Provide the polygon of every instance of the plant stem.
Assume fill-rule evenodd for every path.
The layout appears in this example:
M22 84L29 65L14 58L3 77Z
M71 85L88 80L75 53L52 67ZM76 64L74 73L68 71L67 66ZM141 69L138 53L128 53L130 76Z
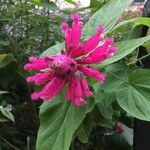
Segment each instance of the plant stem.
M150 56L150 53L148 53L148 54L143 56L143 57L140 58L135 60L136 61L132 61L132 62L127 64L127 65L131 65L136 63L137 62L142 60Z
M0 136L0 138L4 141L11 147L15 150L22 150L13 145L4 138L5 137Z

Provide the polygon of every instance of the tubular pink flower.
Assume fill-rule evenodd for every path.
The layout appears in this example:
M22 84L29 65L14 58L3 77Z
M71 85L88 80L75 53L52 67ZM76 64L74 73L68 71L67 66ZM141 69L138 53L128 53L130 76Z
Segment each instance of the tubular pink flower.
M51 79L53 75L51 72L45 72L43 73L37 73L36 75L28 77L27 80L27 82L35 82L36 85L40 85L45 83Z
M31 94L31 99L34 100L40 99L39 98L39 93L37 92L35 92Z
M80 66L79 69L79 70L85 74L86 75L90 77L94 78L100 82L102 84L105 80L105 75L94 68L89 68L84 66Z
M24 70L30 71L33 70L41 70L47 68L48 68L48 64L46 63L34 63L32 64L27 64L24 66Z
M73 104L77 106L81 106L86 104L86 101L84 99L80 98L75 98L75 101L74 99Z
M73 77L69 79L68 83L68 87L67 96L66 97L68 101L72 101L74 98L74 86L75 88L74 83L74 76L71 76Z
M39 92L39 97L44 100L49 100L53 98L53 97L59 93L64 86L65 82L66 81L58 77L55 77L51 80L53 81L51 81L47 84L45 86L42 90L42 91Z
M78 63L85 64L91 64L95 63L100 62L112 56L113 56L114 52L115 54L116 48L117 47L112 46L112 40L114 39L105 39L107 40L103 43L104 44L98 47L86 57L83 57L80 61L79 59Z
M61 26L64 31L65 35L64 33L65 39L65 45L66 53L68 53L70 47L71 39L72 29L70 28L69 27L67 23L65 21L64 24L63 22Z
M73 14L75 15L72 15L73 24L72 29L71 39L71 43L73 46L73 48L78 48L79 44L80 44L81 36L81 28L83 27L83 23L81 22L79 22L80 16L77 14Z
M83 43L80 42L81 38L81 31L83 27L83 22L80 21L80 17L77 13L71 16L73 21L72 25L72 29L65 21L61 26L64 31L65 39L65 49L61 50L61 54L49 55L42 57L38 58L33 56L29 58L29 63L24 66L24 69L28 71L35 70L40 71L36 75L27 77L27 82L33 82L37 85L46 84L42 90L32 93L31 98L34 100L42 99L46 101L51 99L55 96L62 90L66 83L68 83L68 89L66 97L67 100L77 106L80 106L86 104L85 96L86 97L92 96L90 89L86 80L86 76L92 77L97 80L102 84L105 79L105 75L97 70L93 68L87 67L87 64L92 64L100 62L114 55L117 49L118 48L112 44L114 43L113 38L104 39L104 26L100 25L96 32L96 33L85 42Z
M92 91L91 93L87 82L85 78L81 78L81 82L82 92L83 95L81 96L92 96Z
M85 54L91 51L96 48L101 41L103 41L103 38L104 26L100 26L97 31L96 34L88 39L87 42L86 42L82 45L83 51L82 53Z

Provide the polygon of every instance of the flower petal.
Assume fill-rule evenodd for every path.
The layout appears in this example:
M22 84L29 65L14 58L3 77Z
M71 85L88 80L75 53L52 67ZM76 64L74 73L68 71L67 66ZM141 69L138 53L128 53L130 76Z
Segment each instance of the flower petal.
M32 70L41 70L47 68L48 68L49 60L48 61L47 57L40 58L34 57L30 57L29 60L31 63L27 64L25 64L24 69L25 70L29 71Z
M25 64L24 69L25 70L29 71L34 70L40 70L48 68L48 64L46 63L28 63L30 64Z
M81 82L82 92L82 96L92 96L92 91L91 93L87 82L85 78L81 78Z
M32 63L42 63L46 61L45 56L44 58L40 58L32 56L30 58L29 56L29 61Z
M80 22L79 20L80 18L78 14L74 14L73 16L72 14L73 23L72 27L71 40L72 47L70 52L71 52L70 56L72 57L76 57L73 55L77 55L75 54L78 53L78 48L80 44L81 36L81 30L83 26L83 22Z
M50 100L51 99L61 91L64 86L65 82L66 81L58 77L54 77L49 83L45 85L45 87L41 90L43 91L39 92L39 95L41 99L46 100Z
M80 82L81 82L80 78L77 76L75 78L75 84L74 82L75 88L74 86L75 97L77 98L82 97L82 91Z
M86 57L85 57L80 60L78 60L78 63L85 64L91 64L95 63L100 62L114 55L115 51L116 51L116 47L114 46L112 46L113 40L111 37L110 39L106 39L106 40L103 45L102 45L98 47L91 53Z
M76 77L72 76L69 80L68 83L68 87L67 96L66 97L68 101L72 101L74 98L74 92L73 92L75 87L74 84L74 78Z
M86 101L84 99L80 98L75 98L73 102L75 106L82 106L86 104Z
M84 74L96 79L97 80L102 84L103 83L105 79L105 75L94 68L84 67L86 66L80 66L79 69L80 71L84 73Z
M103 39L104 26L101 25L98 29L95 35L94 35L87 40L82 46L83 51L82 54L85 54L91 51L97 47L100 41L104 40Z
M31 94L31 99L34 100L38 100L40 97L38 92L35 92Z
M45 83L51 79L53 75L51 72L41 72L43 73L39 73L33 76L27 77L27 82L35 82L36 85L40 85Z
M67 23L65 22L63 22L61 26L64 31L65 37L65 50L68 55L69 51L69 50L71 46L71 39L72 29L70 28L69 27Z

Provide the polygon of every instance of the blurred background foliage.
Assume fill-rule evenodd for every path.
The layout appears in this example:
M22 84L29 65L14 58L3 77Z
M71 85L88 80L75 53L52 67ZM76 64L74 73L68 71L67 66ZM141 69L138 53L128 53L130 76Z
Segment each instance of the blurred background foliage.
M95 12L109 0L91 0L90 6L81 9L76 3L71 0L65 0L66 2L76 6L72 9L60 9L58 5L56 5L57 1L51 2L47 0L0 0L0 123L0 150L34 150L35 146L37 130L39 125L38 114L38 108L41 102L34 103L30 99L30 94L33 90L33 85L27 85L26 82L27 73L23 71L23 66L27 60L28 56L36 55L40 55L43 51L52 46L63 41L63 34L60 28L60 25L65 18L70 23L69 15L74 12L80 12L82 15L82 20L85 21ZM72 150L80 149L107 150L119 150L121 145L121 150L129 148L128 142L123 140L124 139L113 130L111 129L115 127L116 121L110 118L106 118L97 110L100 108L95 108L93 112L93 118L88 115L82 125L87 124L86 120L93 119L96 123L100 118L101 122L98 127L93 124L94 128L90 127L92 132L89 141L83 129L79 131L80 134L71 147ZM116 119L126 123L130 127L132 127L133 119L126 117L126 113L121 109L121 113L119 107L116 103L114 104L115 110L115 115ZM127 36L126 34L130 27L125 26L124 30L118 30L111 34L118 40ZM125 14L123 18L132 17ZM99 116L99 118L94 118L94 116ZM108 109L111 111L111 105ZM127 126L127 132L130 130ZM83 144L80 142L87 143L89 144ZM120 18L120 22L124 19Z

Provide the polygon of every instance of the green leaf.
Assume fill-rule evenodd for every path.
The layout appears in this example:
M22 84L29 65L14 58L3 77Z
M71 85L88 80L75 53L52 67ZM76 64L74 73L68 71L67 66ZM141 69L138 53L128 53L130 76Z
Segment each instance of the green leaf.
M142 93L142 94L146 99L150 101L149 97L150 99L150 70L143 69L139 69L135 71L130 75L130 76L129 80L131 85L138 91L141 93Z
M60 53L63 48L64 48L64 43L60 43L58 44L53 46L49 48L42 53L42 57L43 56L51 54L55 54Z
M88 139L88 134L87 134L85 129L84 128L83 124L82 123L77 134L77 136L80 141L80 142L84 143L88 143L89 142Z
M123 63L115 63L113 64L112 64L105 68L106 74L105 72L106 76L106 80L105 82L101 88L102 89L97 92L95 92L94 97L94 98L96 102L96 104L99 104L99 109L101 109L101 107L105 107L102 109L106 109L107 112L107 108L110 107L111 104L115 101L116 101L116 94L118 87L123 81L126 82L127 82L125 78L128 70L128 67ZM104 111L102 110L99 111L102 113L101 111ZM111 111L111 108L110 109Z
M86 113L89 113L93 110L95 106L95 102L93 98L89 98L87 101L87 105L86 103L87 106L86 109Z
M97 106L100 112L103 116L104 117L107 119L112 119L113 111L113 109L111 105L107 105L107 103L105 103L105 98L104 100L98 103L97 102Z
M0 54L0 69L6 66L11 62L15 60L13 55L11 54Z
M92 9L92 13L94 10L94 12L98 10L98 9L106 3L106 1L107 1L109 0L102 1L104 0L91 0L90 3L90 8Z
M69 149L72 139L74 133L81 123L85 117L86 112L86 108L85 106L81 107L76 107L71 104L70 103L58 100L53 100L55 101L44 102L40 108L40 125L39 129L38 134L36 149L39 150L50 150L48 149L55 150L69 150Z
M142 46L147 47L145 48L150 49L150 40L149 42L145 42Z
M150 70L141 70L143 69L133 72L129 77L129 83L123 83L118 87L117 96L117 100L119 105L126 111L131 115L139 119L144 120L150 121L150 99L149 101L150 93Z
M14 118L13 114L9 111L8 112L7 108L5 108L2 106L0 106L0 122L10 121L8 120L10 120L14 122Z
M128 67L123 63L116 63L112 64L106 67L106 80L102 88L103 88L103 90L105 94L109 94L111 95L110 99L114 97L116 94L117 89L120 84L124 81L126 81L125 77L127 70L128 72Z
M145 37L137 39L128 40L124 41L116 42L116 44L115 44L118 48L118 49L115 55L112 57L104 61L100 64L96 65L98 67L103 67L118 61L125 57L135 50L138 47L144 43L150 40L150 36L146 36L148 37Z
M115 124L115 121L111 119L107 119L100 113L98 108L96 106L96 109L94 109L93 114L93 118L94 120L97 124L98 125L102 127L108 128L112 128Z
M123 26L125 26L129 24L129 23L133 23L135 25L133 26L142 25L150 26L150 18L144 17L138 17L140 18L136 18L123 21L116 25L111 31L111 32Z
M99 103L104 100L104 93L103 95L102 91L99 90L98 92L94 92L93 97L94 95L94 99L96 104Z
M124 10L133 0L109 0L104 6L93 15L85 25L83 31L83 35L84 39L88 39L87 38L95 33L97 28L100 24L104 25L106 30L105 34L109 32L114 26L122 14Z

